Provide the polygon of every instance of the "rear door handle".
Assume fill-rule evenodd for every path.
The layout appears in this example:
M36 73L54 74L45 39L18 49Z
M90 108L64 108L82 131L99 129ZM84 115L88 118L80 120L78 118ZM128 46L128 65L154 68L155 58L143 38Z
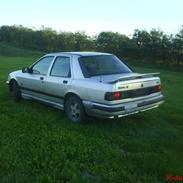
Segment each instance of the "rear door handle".
M44 77L40 77L40 80L44 80Z
M67 80L63 80L63 83L66 84L69 82Z

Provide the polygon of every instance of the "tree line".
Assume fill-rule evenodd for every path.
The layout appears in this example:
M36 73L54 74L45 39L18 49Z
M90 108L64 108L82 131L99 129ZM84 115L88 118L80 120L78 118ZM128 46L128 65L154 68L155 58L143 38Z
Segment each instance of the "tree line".
M27 28L20 25L16 25L12 26L0 26L0 43L6 44L21 48L35 50L43 52L71 51L96 51L113 53L122 58L132 61L155 64L177 69L179 70L183 70L183 25L180 29L177 34L172 34L168 35L159 29L153 29L149 31L136 29L131 37L129 36L115 32L102 32L95 36L91 37L87 35L83 32L58 32L50 28L43 27L38 30Z

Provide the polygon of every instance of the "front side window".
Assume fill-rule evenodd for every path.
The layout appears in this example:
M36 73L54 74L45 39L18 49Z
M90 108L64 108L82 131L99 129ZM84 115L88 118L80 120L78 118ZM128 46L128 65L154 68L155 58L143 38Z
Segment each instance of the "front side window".
M33 73L36 74L46 75L48 71L50 65L54 57L52 56L47 56L49 57L45 57L38 61L32 68Z
M70 58L68 57L57 57L54 63L52 68L50 76L51 74L51 76L64 77L70 77Z
M82 69L83 73L85 77L89 77L99 75L105 75L116 74L131 73L132 71L121 61L116 57L112 55L101 55L97 56L83 56L79 58L79 62Z

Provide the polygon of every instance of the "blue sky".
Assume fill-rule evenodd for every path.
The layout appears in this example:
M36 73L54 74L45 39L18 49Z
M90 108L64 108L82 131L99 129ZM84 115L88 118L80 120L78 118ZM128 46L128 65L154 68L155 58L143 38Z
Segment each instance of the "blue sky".
M20 24L27 27L34 27L38 30L41 26L50 27L58 31L85 31L89 35L95 35L102 31L110 31L119 32L128 35L133 34L134 29L144 29L149 30L152 28L159 28L168 34L177 32L183 24L183 0L89 0L26 0L3 0L0 5L0 25L9 25Z

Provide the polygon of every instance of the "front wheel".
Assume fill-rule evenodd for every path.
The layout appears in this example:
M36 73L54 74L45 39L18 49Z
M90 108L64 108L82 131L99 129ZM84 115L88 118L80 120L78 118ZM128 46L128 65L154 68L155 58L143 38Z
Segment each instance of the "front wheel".
M14 101L17 102L21 100L21 93L20 88L17 82L15 81L13 81L12 84L12 92Z
M78 97L74 96L69 97L67 100L66 98L65 110L68 117L71 121L76 122L80 122L85 120L86 119L86 115L83 105L81 101Z

